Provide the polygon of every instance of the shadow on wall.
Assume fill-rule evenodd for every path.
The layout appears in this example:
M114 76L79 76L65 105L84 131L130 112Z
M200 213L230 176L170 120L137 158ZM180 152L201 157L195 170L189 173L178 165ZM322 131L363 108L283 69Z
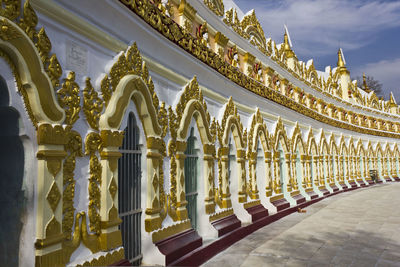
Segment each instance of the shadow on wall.
M0 75L0 206L0 260L1 266L18 266L19 248L20 233L22 226L21 218L24 201L24 194L22 190L23 177L24 173L24 150L22 142L19 136L19 115L17 111L9 106L9 98L7 86L3 78Z

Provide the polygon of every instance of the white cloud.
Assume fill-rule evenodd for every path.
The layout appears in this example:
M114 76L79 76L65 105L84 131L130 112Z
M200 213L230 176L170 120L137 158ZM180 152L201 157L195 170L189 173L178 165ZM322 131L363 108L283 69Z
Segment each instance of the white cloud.
M283 41L283 24L288 25L294 46L295 51L305 56L315 56L331 54L338 48L339 44L345 50L350 50L357 49L373 41L374 33L386 29L400 25L400 2L396 1L385 2L377 0L368 2L361 0L326 0L322 1L312 0L284 0L282 1L251 1L251 6L255 8L257 16L263 26L264 31L267 37L271 36L275 40L279 43ZM250 6L249 2L246 6Z
M378 62L370 63L353 70L354 76L361 76L363 72L379 81L383 84L383 90L385 93L385 97L387 100L390 92L392 90L397 101L400 105L400 86L399 82L400 74L400 57L392 60L382 60Z

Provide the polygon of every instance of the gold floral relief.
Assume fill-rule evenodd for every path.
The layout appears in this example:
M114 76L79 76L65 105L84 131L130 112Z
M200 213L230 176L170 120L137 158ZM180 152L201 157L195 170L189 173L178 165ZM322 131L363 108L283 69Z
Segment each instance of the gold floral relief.
M60 105L64 108L66 112L66 116L65 123L69 125L73 125L77 121L79 117L79 113L81 109L80 99L79 92L79 85L75 81L75 72L70 72L61 87L57 92L58 98Z
M91 128L95 130L99 130L99 120L101 113L103 109L103 105L104 101L99 97L97 92L96 91L93 87L90 81L90 78L86 78L86 86L83 91L83 98L84 96L83 105L83 110L87 121Z
M102 146L101 138L99 134L94 132L90 132L86 137L85 144L85 154L90 156L90 162L89 167L90 171L89 182L89 203L88 212L90 224L90 230L98 235L100 234L100 216L99 212L100 206L100 200L101 196L100 191L101 179L102 167L98 158L97 153L102 149L101 144Z
M76 157L83 157L82 148L82 139L79 133L75 131L71 131L69 135L69 142L64 146L68 154L64 161L63 168L63 184L64 188L63 195L63 219L62 224L63 232L67 239L71 238L72 231L72 227L74 222L74 216L75 210L74 205L75 181L74 177L75 175Z

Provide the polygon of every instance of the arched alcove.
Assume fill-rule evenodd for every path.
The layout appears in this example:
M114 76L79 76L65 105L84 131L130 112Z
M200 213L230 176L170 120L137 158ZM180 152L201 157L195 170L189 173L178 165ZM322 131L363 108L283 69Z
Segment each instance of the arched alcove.
M24 173L24 147L19 135L19 125L20 115L15 109L9 106L9 94L7 85L4 79L0 75L0 123L1 127L0 134L0 202L3 207L0 212L0 223L1 227L0 246L2 252L0 256L0 262L5 266L19 266L19 258L20 236L22 226L21 218L23 211L23 206L25 201L22 189Z

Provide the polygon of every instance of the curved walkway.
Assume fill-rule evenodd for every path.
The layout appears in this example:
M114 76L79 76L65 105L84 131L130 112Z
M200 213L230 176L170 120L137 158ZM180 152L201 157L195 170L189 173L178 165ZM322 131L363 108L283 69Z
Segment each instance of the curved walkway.
M211 267L240 266L336 266L400 266L400 183L390 183L339 194L323 200L306 208L307 213L294 213L262 228L236 243L207 262L203 266Z

